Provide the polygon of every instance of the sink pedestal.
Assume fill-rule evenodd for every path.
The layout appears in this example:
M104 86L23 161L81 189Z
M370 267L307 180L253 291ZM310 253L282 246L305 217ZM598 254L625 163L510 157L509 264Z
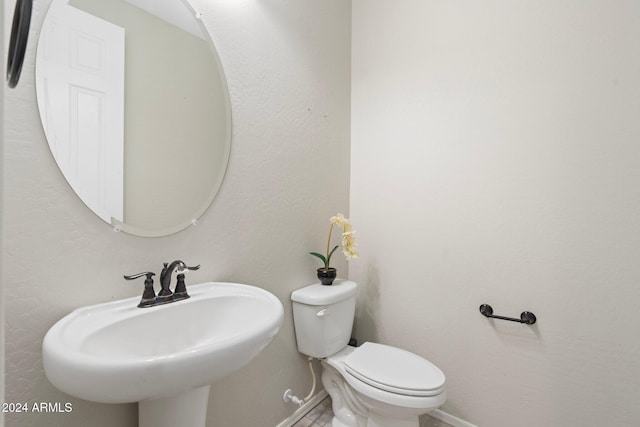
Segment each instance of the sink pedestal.
M139 427L205 427L208 403L210 390L210 385L193 389L178 395L164 398L146 400L139 402Z

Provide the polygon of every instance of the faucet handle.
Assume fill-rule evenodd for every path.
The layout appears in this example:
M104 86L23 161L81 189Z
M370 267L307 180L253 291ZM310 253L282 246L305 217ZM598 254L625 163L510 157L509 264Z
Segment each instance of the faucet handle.
M188 270L198 270L200 267L200 265L190 267L183 263L177 267L177 281L176 286L174 290L174 300L177 300L189 298L186 288L185 281L185 272Z
M155 302L156 297L153 285L154 283L152 278L156 274L152 272L143 272L128 276L126 275L123 277L127 280L133 280L141 277L146 276L144 284L145 286L143 294L140 302L137 307L147 307L153 305Z
M152 281L152 277L155 276L155 273L151 272L141 272L143 273L139 273L132 275L123 275L124 279L129 280L133 280L146 275L147 277L147 279L151 279Z

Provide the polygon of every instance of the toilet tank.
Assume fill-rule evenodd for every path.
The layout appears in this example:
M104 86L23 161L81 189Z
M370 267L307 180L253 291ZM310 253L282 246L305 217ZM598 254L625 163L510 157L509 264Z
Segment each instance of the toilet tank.
M326 286L319 283L310 285L292 292L291 296L296 337L298 349L303 354L317 358L324 358L336 353L347 345L350 339L354 320L357 284L350 280L336 279L332 285Z

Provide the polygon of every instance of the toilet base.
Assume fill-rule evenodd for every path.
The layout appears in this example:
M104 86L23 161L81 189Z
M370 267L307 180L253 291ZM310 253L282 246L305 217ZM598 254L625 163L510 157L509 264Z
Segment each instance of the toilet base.
M332 420L331 427L351 427L350 425L346 424L345 424L338 418L334 416L334 417Z
M405 418L400 418L385 416L376 413L371 410L365 402L369 399L361 399L365 396L359 396L344 379L341 373L323 360L322 365L322 374L321 378L323 386L330 396L332 400L332 408L334 413L334 417L332 421L332 427L419 427L419 421L418 416L412 414Z
M369 417L369 418L366 422L365 426L368 427L419 427L419 421L417 417L415 420L400 420L378 419L374 419L373 417ZM337 418L333 417L331 427L352 427L347 424L345 424Z
M370 412L367 422L366 426L369 427L419 427L419 421L418 417L412 417L408 419L390 419L392 418L378 416L378 415Z
M407 420L401 420L376 417L375 414L370 414L369 418L366 420L364 426L369 427L419 427L419 420L416 416L415 419ZM331 427L353 427L348 424L344 424L338 417L333 417Z

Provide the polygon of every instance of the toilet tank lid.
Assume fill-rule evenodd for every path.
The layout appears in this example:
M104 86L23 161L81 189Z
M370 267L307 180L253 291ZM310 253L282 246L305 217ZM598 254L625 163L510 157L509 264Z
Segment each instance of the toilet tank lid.
M327 305L342 301L355 295L357 290L357 283L349 280L341 279L336 279L333 284L328 286L317 283L293 291L291 295L291 300L297 302L310 305Z

